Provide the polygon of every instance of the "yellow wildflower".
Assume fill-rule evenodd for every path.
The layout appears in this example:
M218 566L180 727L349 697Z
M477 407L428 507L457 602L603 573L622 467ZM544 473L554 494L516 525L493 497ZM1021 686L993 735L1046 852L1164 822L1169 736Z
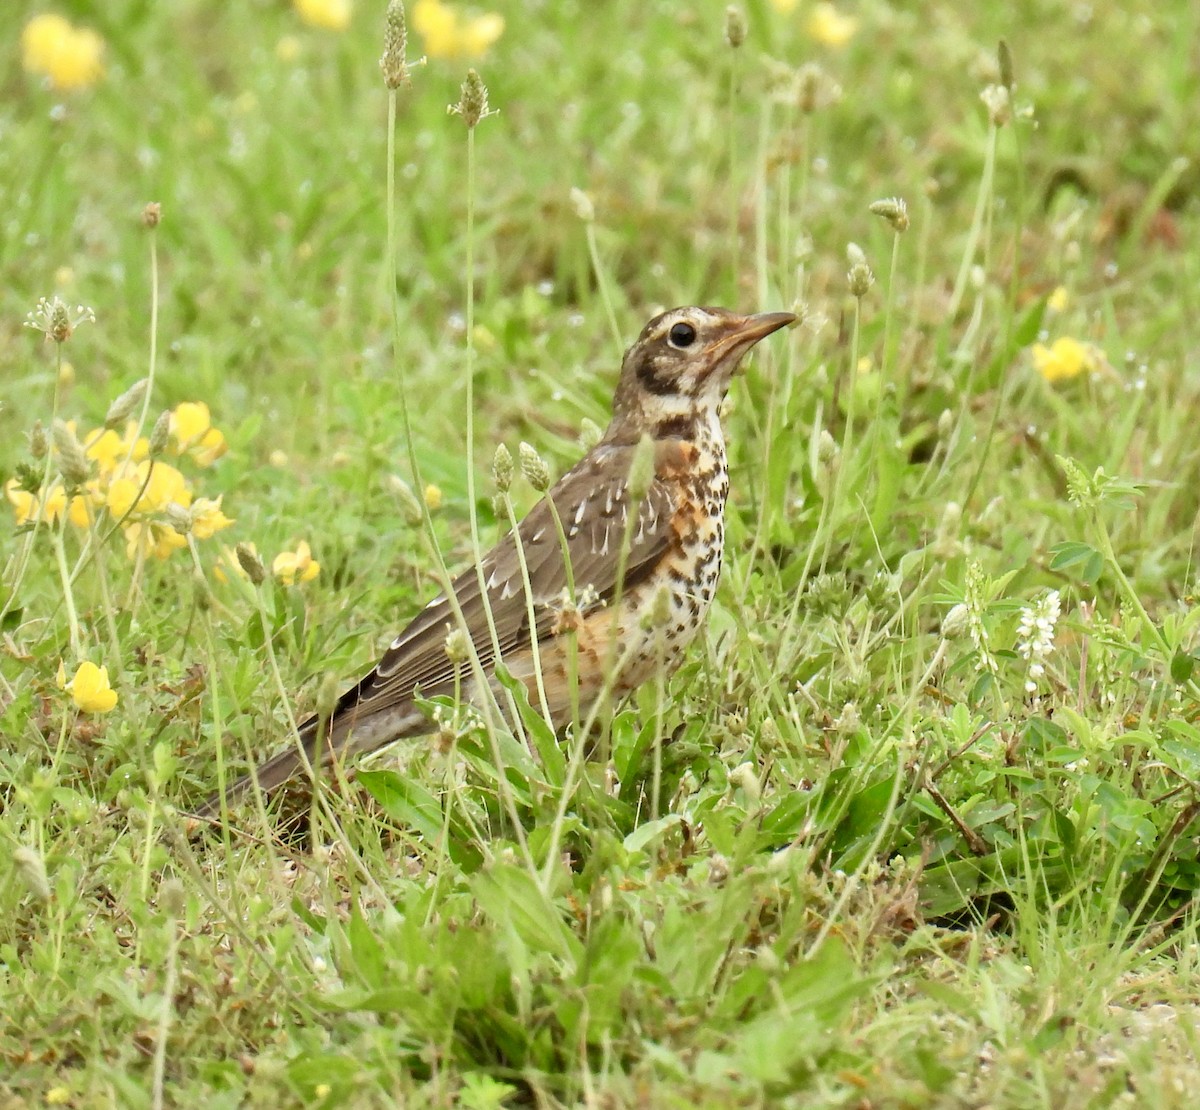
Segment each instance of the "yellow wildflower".
M132 510L144 513L162 512L172 501L186 508L191 505L192 495L184 477L177 469L165 463L145 460L137 465L132 475L114 478L109 484L105 500L109 512L116 518L122 518Z
M198 498L192 507L192 533L198 539L208 539L217 532L231 526L234 522L221 511L221 496L215 499Z
M352 0L294 0L294 7L302 20L312 26L328 30L341 31L346 29L350 23L352 12Z
M5 494L13 507L17 525L23 525L40 518L44 522L54 522L60 518L67 506L67 497L62 485L56 482L43 502L37 495L21 489L17 478L12 478L5 485Z
M272 564L272 573L286 586L310 581L316 577L320 570L320 564L312 559L310 547L306 541L300 541L294 552L285 551L276 556Z
M132 421L127 424L125 435L120 437L114 429L97 429L87 437L86 456L96 462L101 476L111 475L118 467L128 459L138 462L147 458L149 453L149 440L144 436L140 436L134 441L136 424Z
M1064 336L1058 339L1048 348L1040 343L1034 344L1031 354L1034 368L1048 382L1053 383L1074 378L1085 372L1090 372L1096 369L1097 360L1091 347L1073 338Z
M832 3L820 2L814 6L807 22L806 29L810 37L821 44L834 48L841 48L854 36L858 28L858 19L840 13Z
M102 58L104 47L103 39L93 30L75 27L60 15L46 13L34 17L25 25L21 40L23 64L27 72L47 77L52 87L62 90L85 88L95 84L103 74Z
M412 25L422 37L425 52L429 57L451 59L481 57L502 35L505 25L504 17L496 13L467 14L458 7L439 0L417 0L412 13Z
M72 525L82 530L86 530L90 525L93 515L92 510L94 505L103 503L102 497L97 501L98 488L95 482L89 482L86 495L80 494L72 497L67 509L67 517Z
M1061 313L1067 306L1069 302L1069 295L1067 289L1061 285L1054 289L1047 299L1047 307L1057 313Z
M187 545L187 538L169 525L157 522L141 523L125 524L124 531L126 539L126 555L132 560L141 555L166 560L173 552Z
M35 495L21 488L18 479L12 478L5 485L5 495L13 506L17 526L26 524L37 517L39 512L39 501Z
M69 692L76 707L82 712L100 714L108 713L117 705L118 695L111 687L106 667L99 667L95 664L86 660L80 663L72 679L68 682L65 677L65 669L60 660L56 682L59 687Z
M430 511L435 511L440 508L443 502L443 494L441 489L437 485L430 483L424 488L424 500L427 507Z
M170 432L175 441L175 449L178 454L190 453L199 466L209 466L226 453L228 446L222 433L212 425L209 406L202 402L183 402L172 411L170 419Z

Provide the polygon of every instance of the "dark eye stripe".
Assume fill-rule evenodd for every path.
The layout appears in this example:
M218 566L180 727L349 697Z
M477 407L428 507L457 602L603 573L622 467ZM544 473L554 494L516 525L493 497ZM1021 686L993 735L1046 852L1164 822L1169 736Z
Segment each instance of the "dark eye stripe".
M670 394L676 391L676 384L673 377L658 374L655 362L651 359L644 359L637 365L637 378L644 389L649 393L660 396Z

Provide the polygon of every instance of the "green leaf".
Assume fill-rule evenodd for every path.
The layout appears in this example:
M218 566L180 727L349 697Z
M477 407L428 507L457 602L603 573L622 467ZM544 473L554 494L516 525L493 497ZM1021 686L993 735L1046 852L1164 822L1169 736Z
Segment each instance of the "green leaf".
M371 931L356 901L351 906L351 915L346 927L346 932L357 973L367 987L381 989L389 985L389 975L385 950Z
M1196 660L1194 656L1185 652L1177 652L1173 657L1170 664L1170 673L1173 680L1179 684L1187 683L1192 676Z
M624 841L624 846L627 851L634 852L643 851L656 841L665 835L667 831L683 823L683 818L678 814L669 814L657 820L645 822L626 837Z
M1078 578L1085 583L1093 583L1098 579L1103 569L1104 561L1101 553L1089 545L1079 541L1066 541L1051 548L1052 559L1050 565L1050 570L1063 571L1074 569Z
M437 798L421 785L403 777L394 770L358 771L357 779L368 791L389 817L398 824L416 831L431 846L437 844L443 832L444 817L441 804ZM476 870L482 863L481 852L472 840L469 832L458 819L451 818L448 831L446 850L454 862L466 870Z
M1040 332L1048 298L1043 297L1036 300L1024 314L1019 319L1013 331L1013 343L1017 348L1029 346L1036 340Z
M291 906L293 913L317 934L324 935L326 928L326 919L318 916L298 897L294 897L291 902Z
M501 685L513 695L521 720L533 742L548 781L554 787L561 787L565 777L566 761L556 735L539 710L532 706L528 689L524 682L513 678L507 667L500 660L495 663L495 674Z
M473 889L481 909L501 928L515 933L533 952L549 954L575 967L582 954L582 946L563 920L562 912L540 888L532 876L522 868L510 864L496 863L474 877Z

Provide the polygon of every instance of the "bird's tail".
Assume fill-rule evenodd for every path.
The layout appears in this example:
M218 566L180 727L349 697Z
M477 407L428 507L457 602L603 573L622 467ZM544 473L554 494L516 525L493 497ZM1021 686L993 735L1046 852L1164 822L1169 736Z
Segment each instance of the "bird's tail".
M323 740L322 733L329 730L321 728L321 720L315 717L305 722L298 730L298 738L286 748L247 774L226 785L224 792L218 791L193 811L194 816L207 819L218 816L222 808L222 799L228 805L256 784L268 798L293 778L307 778L310 767L315 777L333 761L334 743Z
M223 793L219 790L191 813L198 818L209 819L220 816L223 798L227 806L256 784L269 799L293 780L302 785L312 779L326 778L335 760L347 758L361 752L372 751L392 741L430 731L431 726L427 718L414 707L398 720L394 714L362 717L351 712L335 715L332 720L313 717L304 722L290 745L247 774L226 785Z

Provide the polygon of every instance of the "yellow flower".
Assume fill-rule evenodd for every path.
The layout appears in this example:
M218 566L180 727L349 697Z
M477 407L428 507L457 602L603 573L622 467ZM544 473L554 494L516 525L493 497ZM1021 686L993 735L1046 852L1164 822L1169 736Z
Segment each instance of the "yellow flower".
M272 573L286 586L310 581L316 577L320 570L320 564L312 559L310 547L306 541L300 541L294 552L285 551L276 556L272 564Z
M78 529L85 530L89 527L92 519L92 506L97 503L96 498L97 489L94 482L88 484L88 495L77 495L71 498L67 511L67 517L71 524Z
M37 496L20 488L18 479L12 478L5 485L5 492L6 496L14 508L15 521L18 526L26 524L37 517L39 512L39 502Z
M101 476L111 475L128 457L136 462L146 459L149 453L149 441L144 435L134 440L137 425L132 421L127 424L125 435L120 437L114 429L97 429L90 434L87 440L86 453L88 458L97 462Z
M1034 344L1031 352L1034 368L1048 382L1053 383L1074 378L1083 373L1093 371L1096 367L1096 357L1090 346L1069 337L1060 337L1048 348L1040 343Z
M1047 307L1057 313L1061 313L1067 306L1069 302L1069 294L1065 287L1060 285L1051 293L1047 299Z
M412 24L422 38L426 54L430 57L451 59L481 57L501 37L505 26L504 17L496 13L465 14L459 7L437 0L417 0L412 12Z
M443 494L440 488L434 484L430 483L424 488L424 500L427 507L430 511L435 511L440 508L443 502Z
M212 425L209 406L202 402L183 402L172 411L170 419L170 430L175 442L176 453L190 453L200 466L209 466L226 453L228 445L222 433Z
M88 660L80 663L72 679L67 683L65 676L65 669L60 661L57 677L57 685L70 693L74 703L79 710L86 713L104 714L112 710L117 704L118 694L111 688L106 667L99 667Z
M217 532L231 526L234 522L221 511L222 497L214 499L198 498L192 507L192 533L198 539L208 539Z
M192 494L182 473L169 464L145 460L137 465L132 478L121 477L112 481L109 487L106 502L111 513L118 518L125 515L135 497L142 491L134 507L136 511L145 513L162 512L173 502L186 508L191 505Z
M137 558L139 554L165 560L175 551L185 546L187 542L186 536L182 535L169 525L157 522L127 524L124 528L127 557L132 560Z
M294 0L294 7L302 20L312 26L335 31L345 30L349 25L352 13L352 0Z
M844 15L838 11L832 3L820 2L814 6L806 25L809 36L823 45L835 48L843 47L854 35L858 28L858 20L851 16Z
M21 41L24 68L29 72L47 77L54 88L64 90L85 88L95 84L103 74L102 57L105 43L94 30L73 27L63 16L46 13L32 18L24 28Z
M13 507L17 525L23 525L40 518L44 522L54 522L60 518L67 506L67 497L62 485L56 482L43 502L38 496L20 488L18 479L12 478L5 485L5 494Z

